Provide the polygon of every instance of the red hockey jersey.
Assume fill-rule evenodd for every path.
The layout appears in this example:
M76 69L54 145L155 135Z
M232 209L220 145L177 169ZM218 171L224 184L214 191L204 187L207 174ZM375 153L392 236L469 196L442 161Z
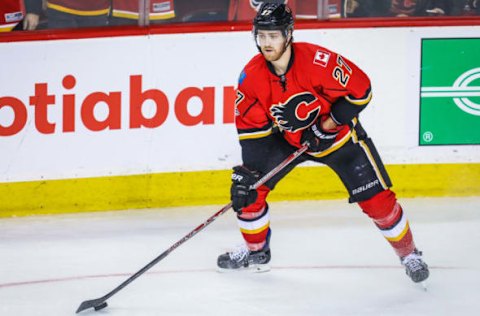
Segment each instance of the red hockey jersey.
M71 14L75 15L88 16L94 16L105 15L109 14L110 8L110 0L84 0L80 1L76 0L47 0L47 7L54 10Z
M292 43L292 58L285 76L279 76L275 74L271 66L260 53L250 61L241 73L237 90L236 109L236 125L240 141L257 139L269 136L273 131L275 126L281 130L286 140L293 146L300 147L300 141L303 130L312 125L321 115L330 113L331 105L340 98L344 98L349 102L356 105L363 106L369 102L371 98L370 80L364 72L349 60L323 47L307 43ZM346 125L340 131L334 144L327 150L310 154L317 157L322 157L337 149L347 142L350 137L350 126Z
M139 19L139 1L125 0L112 0L112 15L120 18L135 19ZM150 5L149 20L159 20L170 19L175 17L174 6L174 0L151 0Z
M24 15L23 4L23 0L2 0L0 3L0 32L7 32L12 30L19 22L23 20Z

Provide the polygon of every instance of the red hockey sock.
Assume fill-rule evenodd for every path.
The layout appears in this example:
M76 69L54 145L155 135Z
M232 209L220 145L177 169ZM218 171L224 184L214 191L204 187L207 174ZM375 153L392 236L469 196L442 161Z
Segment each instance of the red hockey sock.
M257 189L258 194L257 201L253 204L243 209L241 215L237 216L238 222L242 235L245 240L248 247L251 251L261 250L265 246L270 224L270 219L268 205L266 202L266 197L270 190L267 186L262 186Z
M266 205L264 209L256 217L247 219L242 216L238 216L238 222L242 235L245 240L248 247L251 251L256 251L261 249L265 246L268 232L270 225L270 218L268 210L268 205Z
M411 253L415 248L412 233L410 229L409 224L400 204L398 204L394 193L388 189L367 200L358 203L362 209L374 222L391 245L398 256L403 257Z

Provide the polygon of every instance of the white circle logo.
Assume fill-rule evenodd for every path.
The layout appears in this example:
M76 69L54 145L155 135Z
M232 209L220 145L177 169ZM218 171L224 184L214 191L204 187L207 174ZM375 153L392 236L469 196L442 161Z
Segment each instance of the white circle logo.
M461 75L454 83L453 87L461 90L465 90L465 92L473 92L472 96L480 96L480 87L472 87L468 85L475 80L480 78L480 68L475 68ZM476 115L480 116L480 104L475 103L468 99L468 94L467 97L453 98L454 101L457 106L464 111L470 114Z
M480 97L480 85L471 85L475 80L480 79L480 68L474 68L464 73L457 78L451 87L421 87L421 98L432 97L441 98L448 97L452 98L455 104L463 111L469 114L480 116L480 105L472 101L469 97Z

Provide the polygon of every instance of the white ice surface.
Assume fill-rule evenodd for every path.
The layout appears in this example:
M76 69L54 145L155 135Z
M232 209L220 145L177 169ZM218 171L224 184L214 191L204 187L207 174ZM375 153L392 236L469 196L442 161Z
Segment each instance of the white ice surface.
M408 279L390 247L372 223L357 207L340 200L328 201L271 203L272 241L272 270L267 273L218 273L215 268L217 255L242 242L233 212L226 213L147 272L108 300L109 306L101 311L86 310L82 315L146 316L153 315L444 315L478 315L480 308L480 197L463 198L437 198L405 199L401 201L409 218L416 242L431 269L427 292ZM0 315L17 316L53 316L72 315L83 300L99 298L110 291L216 212L221 206L144 210L6 219L0 219Z

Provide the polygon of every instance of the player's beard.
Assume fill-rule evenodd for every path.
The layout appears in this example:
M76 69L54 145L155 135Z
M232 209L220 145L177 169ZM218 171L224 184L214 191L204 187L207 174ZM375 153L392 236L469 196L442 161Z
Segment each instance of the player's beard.
M285 51L286 50L281 48L267 47L262 47L261 50L264 57L267 61L271 62L279 60L282 56Z

